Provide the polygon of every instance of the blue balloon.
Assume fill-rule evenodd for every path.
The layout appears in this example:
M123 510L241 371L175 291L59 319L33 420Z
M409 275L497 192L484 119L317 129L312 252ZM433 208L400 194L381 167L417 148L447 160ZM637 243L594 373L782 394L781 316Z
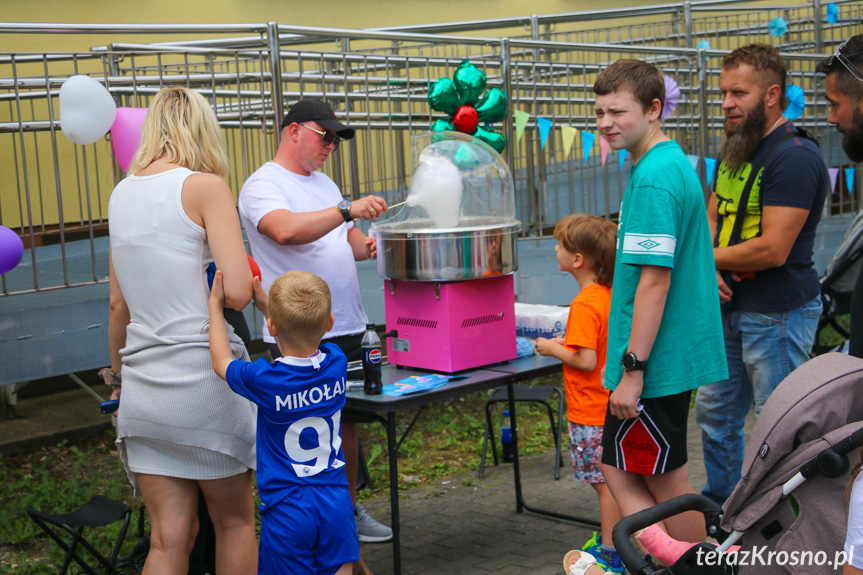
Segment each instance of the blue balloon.
M788 84L785 91L788 101L788 105L784 112L784 116L793 122L802 115L805 105L805 95L803 91L800 87L793 84Z
M838 21L839 17L838 6L834 3L829 3L826 8L826 19L831 25L835 25Z
M777 17L772 19L769 23L769 32L771 36L777 38L781 37L785 35L788 29L788 25L785 19L781 17Z

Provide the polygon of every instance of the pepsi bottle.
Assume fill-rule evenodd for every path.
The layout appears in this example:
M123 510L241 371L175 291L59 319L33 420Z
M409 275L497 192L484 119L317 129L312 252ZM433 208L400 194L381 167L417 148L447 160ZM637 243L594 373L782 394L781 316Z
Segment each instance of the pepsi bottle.
M362 361L364 373L364 393L368 395L377 395L382 393L381 372L382 362L381 341L375 329L375 324L367 324L366 331L363 336L361 344L362 352Z

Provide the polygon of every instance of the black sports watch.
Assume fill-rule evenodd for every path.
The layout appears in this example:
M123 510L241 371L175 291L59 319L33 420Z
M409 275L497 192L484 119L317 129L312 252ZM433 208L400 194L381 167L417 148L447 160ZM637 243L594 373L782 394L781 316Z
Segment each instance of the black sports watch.
M647 365L647 361L639 361L637 357L634 352L628 352L622 356L621 363L625 371L644 371Z
M338 203L337 207L345 221L345 222L349 222L354 219L350 213L351 199L344 199Z

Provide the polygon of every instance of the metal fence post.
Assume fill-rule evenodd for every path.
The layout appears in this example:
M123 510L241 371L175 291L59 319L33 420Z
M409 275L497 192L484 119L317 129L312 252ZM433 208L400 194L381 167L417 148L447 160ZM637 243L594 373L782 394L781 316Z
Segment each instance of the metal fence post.
M689 48L693 47L692 40L692 11L691 0L684 0L684 14L685 36L685 46Z
M813 0L812 8L815 33L815 49L816 53L823 53L823 34L822 25L823 27L821 4L821 0Z
M708 158L707 140L709 111L709 104L707 96L707 69L705 50L698 50L698 70L699 84L700 114L699 126L700 130L699 139L700 153L701 157ZM705 184L708 178L706 162L703 162L704 180Z
M271 79L271 99L273 119L273 128L275 136L276 148L280 142L281 132L279 126L283 117L282 84L281 79L280 54L280 44L278 30L278 24L272 21L267 24L267 43L270 57Z

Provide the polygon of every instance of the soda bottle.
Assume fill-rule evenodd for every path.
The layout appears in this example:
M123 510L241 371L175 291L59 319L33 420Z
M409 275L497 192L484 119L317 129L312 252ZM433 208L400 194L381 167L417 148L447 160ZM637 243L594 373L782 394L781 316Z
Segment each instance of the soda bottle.
M362 361L364 373L364 393L370 395L382 394L381 372L382 360L381 345L381 341L375 330L375 324L367 324L366 331L363 336L361 344L362 352Z
M501 427L501 435L502 457L503 462L514 462L514 447L512 441L510 415L509 411L503 411L503 421Z

